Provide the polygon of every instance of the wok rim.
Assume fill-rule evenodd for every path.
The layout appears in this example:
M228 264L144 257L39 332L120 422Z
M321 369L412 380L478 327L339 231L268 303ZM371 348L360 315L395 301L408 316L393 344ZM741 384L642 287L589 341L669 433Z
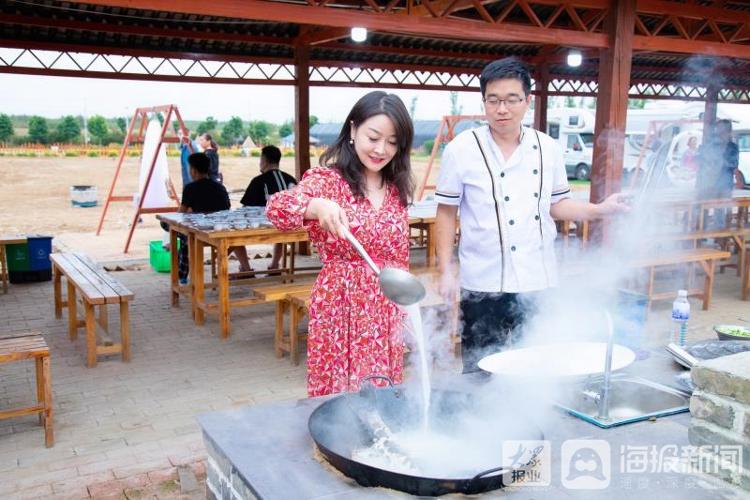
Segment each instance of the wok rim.
M325 458L329 464L342 474L358 482L357 478L347 474L336 466L331 460L330 456L350 463L366 471L371 478L373 474L391 474L395 480L432 482L436 484L455 483L457 487L449 491L456 493L467 493L471 486L479 485L483 487L476 489L476 493L488 491L505 487L504 475L519 470L528 470L533 461L538 457L541 451L532 454L527 462L515 467L506 467L501 464L496 467L503 467L502 470L489 474L495 467L489 468L481 471L477 471L473 476L459 478L419 476L377 467L345 456L320 443L312 427L317 419L321 419L320 413L327 410L330 406L346 397L346 394L341 394L324 402L315 408L308 419L308 432L314 444ZM538 435L535 440L544 441L544 433L534 425L530 425ZM500 480L500 485L489 489L483 485L491 486L490 482ZM396 391L396 387L378 389ZM379 484L382 486L397 489L391 485Z

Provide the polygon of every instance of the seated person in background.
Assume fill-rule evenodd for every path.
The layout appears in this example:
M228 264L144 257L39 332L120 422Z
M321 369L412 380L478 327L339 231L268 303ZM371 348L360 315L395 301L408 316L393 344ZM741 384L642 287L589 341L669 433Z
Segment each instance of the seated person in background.
M227 191L224 186L209 178L210 159L203 153L193 153L188 158L188 163L190 167L190 175L193 181L184 187L181 204L178 211L182 213L201 213L205 214L230 209L230 201ZM186 284L189 269L188 251L186 237L179 235L181 242L178 258L178 272L181 283Z
M261 174L253 178L247 188L241 200L242 206L250 206L265 207L267 201L273 194L293 187L297 184L297 180L289 174L282 172L279 168L281 157L281 151L276 146L266 146L261 150L260 163ZM282 253L282 244L277 242L274 246L272 260L268 267L269 270L278 269ZM250 266L247 257L245 247L234 247L235 253L240 261L240 270L249 270Z

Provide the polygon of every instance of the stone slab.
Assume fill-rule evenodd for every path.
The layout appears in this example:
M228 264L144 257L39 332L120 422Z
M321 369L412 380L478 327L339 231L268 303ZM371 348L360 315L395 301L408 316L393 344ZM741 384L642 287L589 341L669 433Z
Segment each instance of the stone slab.
M603 430L550 407L546 427L542 428L546 439L551 442L552 458L552 481L549 487L534 488L532 492L525 488L508 489L482 495L487 498L509 497L542 499L575 497L621 499L647 494L660 500L689 498L694 499L736 498L737 490L727 484L708 476L658 472L629 473L623 463L625 450L670 446L689 446L688 435L689 414L681 414L649 422L642 422ZM380 488L363 488L320 461L314 453L314 444L308 433L307 421L312 411L326 399L320 398L242 408L206 414L199 417L209 455L209 464L224 470L223 475L241 478L248 494L261 499L276 499L280 498L313 499L408 498L405 494ZM563 442L570 439L602 440L609 444L612 472L609 488L602 490L573 490L563 487L561 479L564 471L560 451ZM211 496L218 498L253 498L239 494L241 488L234 488L233 492Z

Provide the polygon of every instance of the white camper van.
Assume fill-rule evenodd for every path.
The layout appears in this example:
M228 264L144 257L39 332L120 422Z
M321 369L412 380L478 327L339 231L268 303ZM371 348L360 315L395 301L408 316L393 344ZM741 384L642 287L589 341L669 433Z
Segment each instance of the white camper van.
M733 126L733 134L739 149L739 167L735 175L737 185L750 189L750 122L741 122Z
M559 142L563 150L567 173L568 177L586 181L590 178L593 156L595 115L589 110L577 108L551 108L548 112L546 133ZM533 127L533 112L529 112L524 120L524 124Z

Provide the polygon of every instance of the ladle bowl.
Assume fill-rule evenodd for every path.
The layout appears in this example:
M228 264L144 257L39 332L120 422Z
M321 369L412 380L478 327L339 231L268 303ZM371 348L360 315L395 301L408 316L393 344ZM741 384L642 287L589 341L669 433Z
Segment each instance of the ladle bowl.
M379 278L381 289L385 296L397 304L405 306L415 304L424 298L426 294L426 290L422 283L412 274L404 270L395 268L387 267L380 269L371 258L359 241L347 230L345 230L345 237L371 268Z

